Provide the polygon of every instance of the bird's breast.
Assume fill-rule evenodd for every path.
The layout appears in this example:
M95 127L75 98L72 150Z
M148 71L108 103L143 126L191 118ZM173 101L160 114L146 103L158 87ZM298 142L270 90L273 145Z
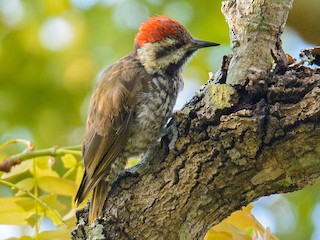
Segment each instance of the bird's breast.
M178 78L167 79L162 77L155 77L147 82L148 89L140 94L138 104L135 112L134 121L131 129L131 133L128 142L125 152L129 155L134 155L139 154L147 150L160 136L161 131L162 131L171 115L177 98L178 93L182 86L182 80Z

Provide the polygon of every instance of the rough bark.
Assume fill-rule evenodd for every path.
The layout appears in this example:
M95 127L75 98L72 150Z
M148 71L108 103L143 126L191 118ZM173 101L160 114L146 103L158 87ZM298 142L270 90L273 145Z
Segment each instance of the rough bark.
M229 85L209 83L180 111L174 117L178 132L178 138L172 151L168 147L171 138L167 135L147 153L139 166L121 175L113 187L112 192L106 203L104 217L90 227L86 226L87 216L87 208L78 213L78 224L73 233L73 239L201 239L210 227L218 223L233 212L262 196L298 190L313 183L320 173L320 71L316 72L303 67L295 71L290 69L283 75L271 75L264 80L265 84L258 89L247 91L243 88L232 88L233 94L228 106L223 106L223 109L215 108L210 103L212 96L225 92L214 89Z
M105 204L104 216L96 221L92 226L87 226L87 207L77 213L78 222L72 233L72 239L113 239L202 239L209 228L218 223L235 211L260 197L276 193L295 191L313 183L320 173L320 71L301 66L294 69L287 68L283 61L275 59L278 64L274 71L265 70L265 75L258 71L252 84L249 76L243 81L225 83L231 68L238 67L232 63L228 69L230 57L225 57L223 67L214 82L209 82L178 112L174 114L172 132L164 137L147 152L139 165L120 175L113 187L110 195ZM172 137L177 140L172 145ZM278 41L273 43L282 46ZM259 65L259 61L251 64ZM282 26L278 26L281 33Z
M229 71L228 69L227 83L233 85L239 84L244 85L248 83L253 84L262 77L265 77L271 69L272 65L270 60L272 56L277 63L278 67L282 69L286 67L286 57L281 45L280 37L282 33L290 10L292 6L293 0L228 0L222 2L222 10L230 29L231 48L235 54L231 61Z

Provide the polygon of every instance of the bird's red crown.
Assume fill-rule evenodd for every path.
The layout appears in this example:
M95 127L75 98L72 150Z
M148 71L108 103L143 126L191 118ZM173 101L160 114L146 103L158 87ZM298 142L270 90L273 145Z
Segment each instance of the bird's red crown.
M186 30L180 23L179 23L175 20L174 19L163 16L156 16L148 19L147 21L143 22L138 32L135 37L135 44L136 44L140 47L141 47L146 43L151 43L155 42L160 41L170 36L177 36L182 33L187 31Z

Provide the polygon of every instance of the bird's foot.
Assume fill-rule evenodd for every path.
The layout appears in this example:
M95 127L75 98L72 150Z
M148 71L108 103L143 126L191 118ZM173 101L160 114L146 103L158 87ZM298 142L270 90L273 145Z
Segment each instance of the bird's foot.
M164 129L161 135L161 139L165 137L170 141L168 145L168 147L170 151L174 151L175 147L175 144L178 138L178 131L177 126L175 121L170 121L169 125Z

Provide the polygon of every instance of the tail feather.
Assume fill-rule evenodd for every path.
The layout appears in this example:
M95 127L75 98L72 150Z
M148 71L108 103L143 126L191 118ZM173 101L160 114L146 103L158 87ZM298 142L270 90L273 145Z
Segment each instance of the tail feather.
M83 201L87 194L85 192L86 187L87 183L87 177L85 173L84 174L84 175L82 179L82 181L79 187L76 195L74 201L75 202L77 206Z
M104 205L106 199L110 190L110 184L107 183L109 182L104 181L100 181L96 187L94 188L92 197L90 205L89 216L88 220L89 224L93 223L95 219L101 215Z
M107 197L111 187L111 184L107 181L103 181L105 180L100 181L94 186L90 180L88 181L87 175L85 173L84 176L80 185L78 189L78 191L75 198L75 203L78 205L82 202L92 189L93 187L93 193L92 198L90 203L89 214L88 220L89 224L93 223L95 219L101 215L103 209L104 203Z

